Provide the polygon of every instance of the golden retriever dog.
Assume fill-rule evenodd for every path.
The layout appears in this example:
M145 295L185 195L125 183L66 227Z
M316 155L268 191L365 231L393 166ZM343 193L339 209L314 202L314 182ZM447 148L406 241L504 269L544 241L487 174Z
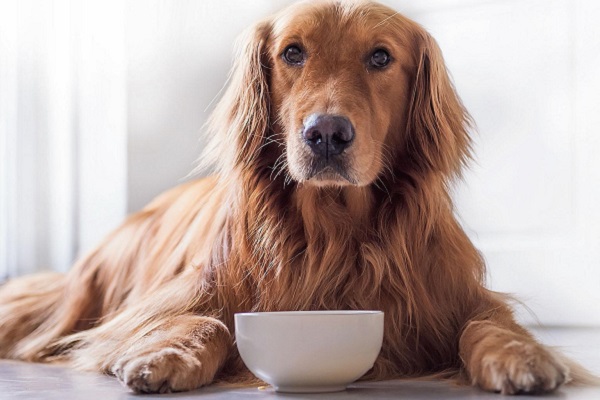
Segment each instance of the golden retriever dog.
M505 297L484 288L485 262L455 218L449 188L470 156L470 118L451 84L438 44L421 26L381 4L356 1L315 1L300 3L256 24L243 36L227 90L208 124L212 142L203 159L216 167L216 175L184 184L163 194L130 218L92 251L79 260L67 274L45 273L11 280L0 289L0 357L39 362L62 362L74 367L113 374L135 392L148 393L191 390L215 381L248 382L251 377L235 350L234 312L302 310L384 310L385 318L384 344L377 360L364 379L377 380L438 374L464 378L481 389L509 394L551 392L564 383L586 377L584 369L537 342L527 330L517 324Z

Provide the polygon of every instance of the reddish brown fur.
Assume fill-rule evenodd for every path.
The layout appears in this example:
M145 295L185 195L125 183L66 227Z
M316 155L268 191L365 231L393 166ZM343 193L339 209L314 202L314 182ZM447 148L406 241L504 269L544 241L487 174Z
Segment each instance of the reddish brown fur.
M469 156L469 117L452 87L437 44L419 25L376 3L325 1L299 4L251 28L242 43L228 90L212 116L211 133L214 140L205 157L219 168L217 176L194 181L171 190L134 215L64 276L56 274L21 278L8 283L0 292L0 356L31 361L63 360L77 367L113 373L135 391L149 392L192 389L217 379L244 381L248 376L233 346L233 313L245 311L348 309L377 309L385 311L385 337L382 353L365 379L383 379L465 371L471 381L484 389L508 392L552 390L570 378L566 360L540 345L516 323L503 297L484 288L484 262L454 217L448 188ZM357 139L349 153L356 183L320 182L303 178L303 150L296 136L306 115L317 110L347 114L357 127ZM278 56L291 39L322 49L301 69L286 69ZM360 55L383 43L392 51L396 62L386 71L368 72Z

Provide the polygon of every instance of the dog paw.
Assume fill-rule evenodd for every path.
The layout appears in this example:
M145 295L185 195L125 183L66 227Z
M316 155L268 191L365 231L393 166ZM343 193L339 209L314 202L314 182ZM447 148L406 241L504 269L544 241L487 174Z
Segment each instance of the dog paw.
M124 356L112 367L112 373L125 385L137 393L165 393L192 390L210 382L214 374L208 373L203 368L201 361L193 355L175 348L167 348L159 351L143 355Z
M564 364L547 349L536 343L514 340L501 347L487 352L481 357L479 368L472 372L473 384L477 385L486 390L498 392L505 394L542 393L553 391L562 384L569 381L569 368Z

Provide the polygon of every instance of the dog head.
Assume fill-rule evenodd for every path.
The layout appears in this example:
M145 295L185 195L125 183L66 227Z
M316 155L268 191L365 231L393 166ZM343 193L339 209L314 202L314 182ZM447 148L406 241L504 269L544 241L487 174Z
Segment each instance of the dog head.
M414 173L432 172L450 176L456 174L469 155L468 116L454 90L437 44L422 27L391 9L377 3L357 1L310 1L296 4L251 28L243 37L236 58L228 90L215 111L212 121L213 133L222 151L208 150L218 155L220 164L233 168L270 168L276 177L282 173L294 182L319 186L367 186L385 175L393 175L399 171Z

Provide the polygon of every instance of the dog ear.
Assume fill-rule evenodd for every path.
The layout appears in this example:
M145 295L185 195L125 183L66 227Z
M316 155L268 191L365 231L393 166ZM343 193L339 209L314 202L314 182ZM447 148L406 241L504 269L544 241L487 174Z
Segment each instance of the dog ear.
M216 107L208 122L209 143L205 149L201 162L204 167L208 164L221 169L231 170L236 167L247 168L252 168L268 134L270 117L269 112L270 106L268 76L269 63L266 45L271 29L271 24L267 21L262 21L245 31L238 39L235 54L234 64L228 80L228 88Z
M417 56L418 64L417 71L415 76L407 126L408 142L408 155L419 170L437 171L447 175L453 175L460 174L461 167L470 159L471 141L468 131L471 127L471 118L466 110L457 94L448 74L441 51L433 38L423 31L421 37L417 40L418 46Z

